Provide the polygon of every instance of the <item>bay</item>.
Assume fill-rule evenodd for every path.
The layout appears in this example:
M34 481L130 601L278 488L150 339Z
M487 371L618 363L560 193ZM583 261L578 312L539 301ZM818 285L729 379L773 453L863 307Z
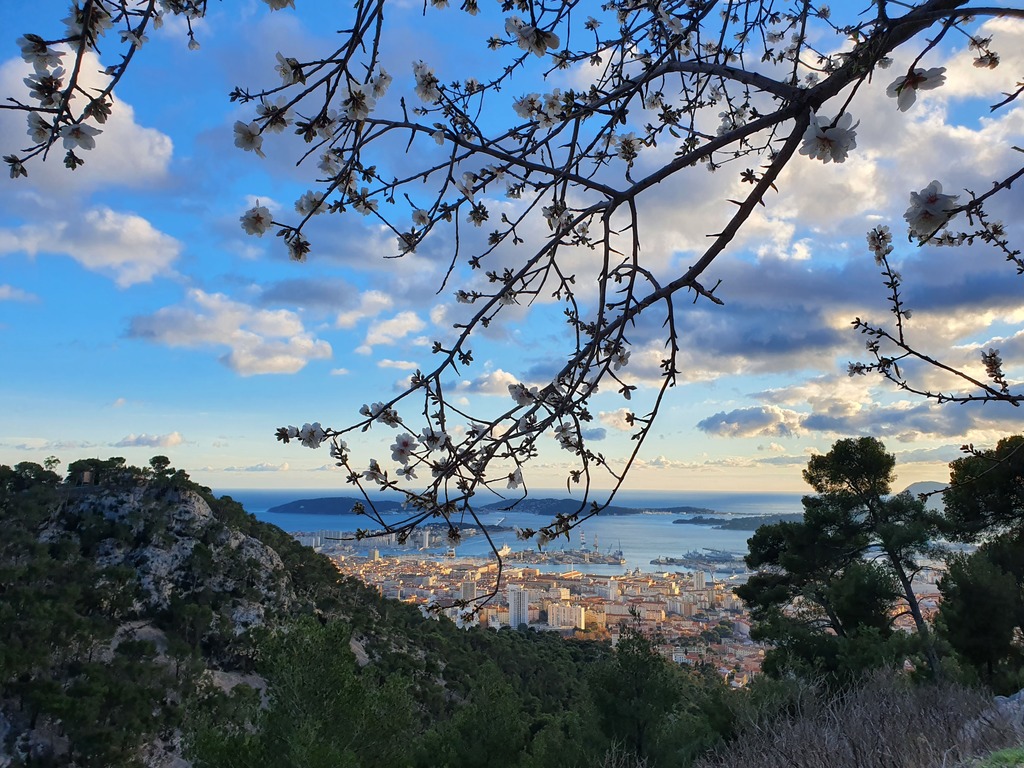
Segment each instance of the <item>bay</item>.
M622 549L626 565L568 565L542 564L543 571L575 570L610 576L638 568L645 573L685 568L652 565L651 560L662 556L678 557L689 551L708 548L745 555L751 531L723 530L703 525L673 523L681 514L646 514L597 516L587 521L567 539L562 538L547 545L546 550L581 549L581 533L587 549L597 548L602 553ZM801 494L646 491L624 491L614 497L616 505L638 509L646 509L688 506L710 509L735 517L757 515L798 513L802 511ZM363 516L344 514L315 514L268 512L273 507L297 500L346 495L346 491L318 489L219 489L217 495L230 495L258 519L275 525L288 532L353 531L357 528L372 528L371 521ZM481 515L486 524L535 529L550 521L544 516L511 510ZM458 557L487 557L491 546L484 536L465 538L455 550ZM518 541L512 532L494 534L496 547L506 544L514 550L535 548L535 543ZM531 493L536 498L566 498L565 490L540 491ZM445 545L423 551L424 558L444 556ZM383 515L386 522L397 523L403 515ZM368 554L374 547L368 544L362 546Z

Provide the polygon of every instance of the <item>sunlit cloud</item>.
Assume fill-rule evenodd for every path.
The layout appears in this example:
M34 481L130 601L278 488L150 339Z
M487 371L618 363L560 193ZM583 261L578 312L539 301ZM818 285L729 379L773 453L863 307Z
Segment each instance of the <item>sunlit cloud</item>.
M180 433L176 431L171 433L163 435L150 435L145 433L137 434L129 434L117 442L112 444L115 447L158 447L163 448L174 447L182 444L185 440Z
M128 336L174 347L228 347L229 351L220 358L221 362L243 376L273 373L291 374L301 370L312 360L329 359L332 353L330 344L306 332L300 319L295 313L285 310L261 310L231 299L223 294L211 294L193 288L182 305L160 309L150 315L132 318Z

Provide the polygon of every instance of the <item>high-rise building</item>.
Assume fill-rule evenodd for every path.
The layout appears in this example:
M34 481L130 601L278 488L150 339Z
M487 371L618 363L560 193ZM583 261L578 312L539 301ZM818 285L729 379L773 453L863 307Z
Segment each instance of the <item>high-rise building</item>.
M474 600L477 595L477 585L476 581L468 580L461 583L461 598L464 600Z
M529 624L529 599L527 590L518 585L509 585L508 590L509 620L509 624L512 628L516 628L522 624Z
M548 609L549 625L553 627L570 629L575 628L584 630L586 625L585 610L582 605L568 605L557 603L552 603Z
M706 573L702 570L698 570L693 573L694 587L697 590L704 590L706 587Z

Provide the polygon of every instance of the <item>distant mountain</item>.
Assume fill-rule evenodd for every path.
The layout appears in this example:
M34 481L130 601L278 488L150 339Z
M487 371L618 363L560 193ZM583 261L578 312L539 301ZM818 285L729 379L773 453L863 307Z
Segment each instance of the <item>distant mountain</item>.
M930 510L939 512L943 511L943 502L941 494L934 492L944 490L949 484L933 481L923 481L910 484L904 491L916 497L921 494L933 494L926 499L926 505Z
M571 514L580 510L581 501L572 499L538 498L528 497L518 502L505 501L497 502L480 507L477 511L482 513L514 511L524 513L551 516L558 514ZM647 514L692 514L715 515L720 513L713 509L687 506L665 507L649 507L637 508L612 505L600 511L600 515L611 516Z
M353 514L354 505L361 503L365 505L365 501L355 497L325 497L310 499L301 499L270 508L267 512L278 513L329 514ZM389 500L375 500L374 505L377 511L384 513L401 511L401 502Z
M475 508L478 514L502 513L510 511L549 516L560 514L571 514L580 510L580 501L567 498L538 498L528 497L518 502L499 501ZM325 497L298 500L270 508L267 512L278 513L327 514L352 514L355 505L363 500L353 497ZM618 516L644 514L703 515L716 515L720 513L713 509L685 506L654 508L635 508L611 505L599 513L606 516ZM402 509L400 502L389 500L374 500L376 510L383 513L398 512Z
M756 515L724 519L702 516L698 516L691 518L674 520L673 524L685 524L708 525L723 530L740 530L753 531L761 526L783 522L803 522L803 513L788 513L786 514Z

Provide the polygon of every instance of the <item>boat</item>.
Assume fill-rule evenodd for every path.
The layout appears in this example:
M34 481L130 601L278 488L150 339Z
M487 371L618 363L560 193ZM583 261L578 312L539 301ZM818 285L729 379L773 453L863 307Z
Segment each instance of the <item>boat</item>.
M705 548L701 551L693 550L683 553L683 557L659 557L650 561L651 565L664 566L682 566L695 570L701 570L713 573L730 574L739 574L747 572L746 564L741 554L710 548Z

